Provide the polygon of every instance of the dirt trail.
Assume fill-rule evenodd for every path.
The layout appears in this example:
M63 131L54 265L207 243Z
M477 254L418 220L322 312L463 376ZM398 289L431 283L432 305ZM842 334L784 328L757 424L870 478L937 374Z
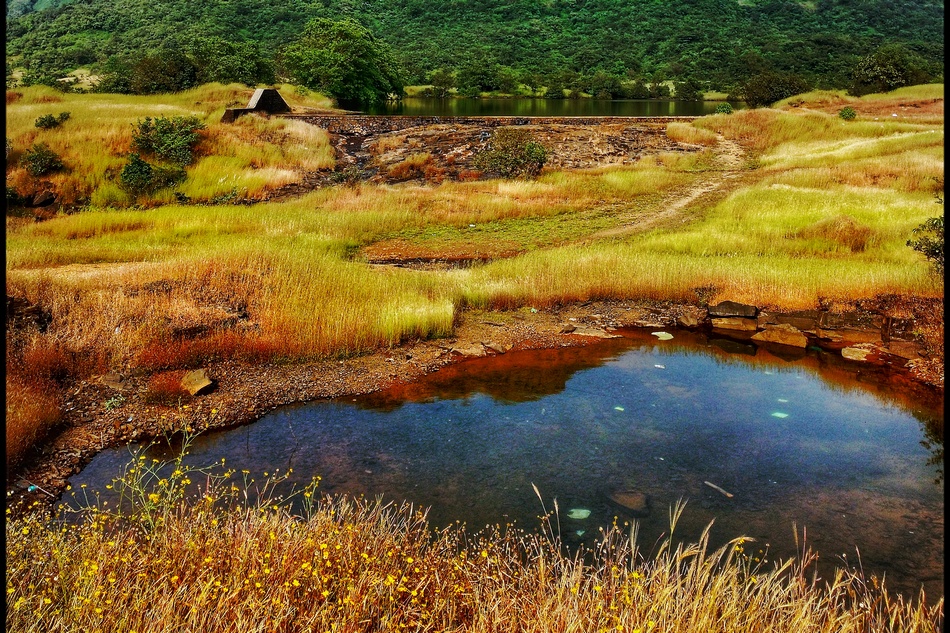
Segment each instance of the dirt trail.
M698 200L721 196L736 188L746 159L746 152L738 144L719 135L717 144L714 148L715 163L717 167L684 190L677 190L672 197L661 204L656 212L646 215L641 212L628 213L626 218L622 212L618 215L619 225L611 228L602 230L577 240L575 244L588 244L599 240L613 238L646 231L659 226L669 225L677 221L684 222L689 220L685 211Z

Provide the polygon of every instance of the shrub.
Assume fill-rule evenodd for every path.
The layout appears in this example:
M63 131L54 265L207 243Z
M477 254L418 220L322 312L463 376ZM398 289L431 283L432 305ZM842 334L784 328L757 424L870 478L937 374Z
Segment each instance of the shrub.
M64 169L65 167L58 155L44 143L39 143L34 145L26 151L21 159L21 163L26 169L29 174L33 176L41 176L55 171Z
M163 117L154 119L147 117L136 124L133 136L133 147L145 154L151 154L158 158L172 163L179 166L189 165L193 159L193 148L200 138L197 132L206 127L195 117L186 117L178 116L170 119Z
M166 168L150 164L142 159L138 154L134 153L129 155L129 160L120 173L120 186L133 195L149 194L160 189L176 185L185 179L185 171L179 167Z
M548 150L541 144L536 141L530 131L521 128L501 127L494 132L487 149L481 151L474 158L473 165L480 170L495 173L507 178L520 177L533 177L538 175L548 159Z
M43 115L37 118L35 122L35 127L43 129L51 129L57 127L70 118L70 112L61 112L57 117L51 114Z
M718 104L715 110L716 114L731 114L733 111L732 105L726 102L722 103Z
M842 119L846 121L850 121L856 119L856 113L854 109L850 106L846 106L838 112L838 116Z
M920 236L916 239L908 240L907 245L914 250L922 253L930 262L935 274L942 276L944 271L944 220L943 215L929 219L913 230L914 235Z
M802 78L794 74L786 73L766 72L754 76L744 84L741 90L742 96L748 105L752 108L766 106L781 100L808 91L808 85Z

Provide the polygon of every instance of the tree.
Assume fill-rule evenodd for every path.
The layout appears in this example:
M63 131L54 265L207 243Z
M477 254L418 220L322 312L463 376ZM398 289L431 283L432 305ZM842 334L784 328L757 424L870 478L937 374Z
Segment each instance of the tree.
M456 79L454 73L444 68L440 68L431 73L429 80L433 87L433 96L440 98L445 98L450 96L452 89L456 87Z
M300 39L282 50L283 67L294 82L328 94L338 100L362 103L376 103L387 100L391 96L401 97L404 91L404 85L395 60L387 45L373 36L367 29L351 18L336 21L325 18L318 18L308 22Z
M879 92L887 92L903 86L925 83L929 79L929 75L925 69L926 62L918 55L898 44L892 44L881 47L858 63L852 74L853 82L849 90L850 95L859 96Z
M674 82L675 93L674 98L680 101L703 101L704 95L701 86L694 79L688 79L681 82Z
M799 76L794 74L768 71L755 75L744 84L740 90L740 97L752 108L770 105L778 101L794 95L808 91L808 84Z
M463 93L475 95L484 91L490 91L498 89L498 83L500 67L498 63L491 59L482 59L470 58L460 68L458 74L458 86Z
M224 84L238 82L253 87L259 83L270 84L275 82L274 64L262 54L260 44L234 42L216 37L197 38L189 47L189 55L197 69L199 83L219 82Z
M129 87L131 93L143 95L161 93L177 92L191 88L198 85L197 69L193 62L181 51L173 48L165 48L139 57L132 65Z

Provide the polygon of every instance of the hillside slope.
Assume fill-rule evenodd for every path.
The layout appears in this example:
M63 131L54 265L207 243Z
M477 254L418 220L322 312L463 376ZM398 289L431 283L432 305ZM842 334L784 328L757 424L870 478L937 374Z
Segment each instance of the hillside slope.
M712 87L729 87L761 69L799 72L817 87L845 87L856 62L884 43L900 43L924 57L933 76L943 75L943 2L867 0L752 0L739 3L735 0L432 0L288 0L278 3L271 0L170 0L160 3L143 0L93 0L45 9L64 0L7 0L7 54L19 65L38 71L61 73L80 66L101 64L110 56L168 47L185 47L197 37L216 36L233 41L263 42L272 54L299 34L307 20L316 17L355 17L396 50L410 83L424 83L427 73L439 67L463 68L468 63L494 61L517 70L546 74L567 70L585 73L602 70L624 76L651 79L696 79Z

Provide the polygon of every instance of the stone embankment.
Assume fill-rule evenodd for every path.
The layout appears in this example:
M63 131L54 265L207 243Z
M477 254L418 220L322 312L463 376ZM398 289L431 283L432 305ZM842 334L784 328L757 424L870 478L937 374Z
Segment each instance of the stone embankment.
M882 361L890 355L912 363L927 353L915 335L916 324L914 318L901 318L872 313L848 312L839 314L821 310L809 310L770 314L754 306L726 301L706 308L690 307L677 318L677 325L689 328L704 326L729 332L733 336L745 334L751 341L804 349L811 344L824 349L838 351L847 359L866 362Z
M350 114L342 115L290 114L277 115L278 117L302 120L325 129L330 133L365 136L397 131L411 128L438 125L449 125L490 127L544 125L595 126L607 124L637 126L645 128L655 128L659 133L664 133L667 125L673 121L689 122L698 117L686 116L656 117L538 117L512 116L424 116L368 115Z

